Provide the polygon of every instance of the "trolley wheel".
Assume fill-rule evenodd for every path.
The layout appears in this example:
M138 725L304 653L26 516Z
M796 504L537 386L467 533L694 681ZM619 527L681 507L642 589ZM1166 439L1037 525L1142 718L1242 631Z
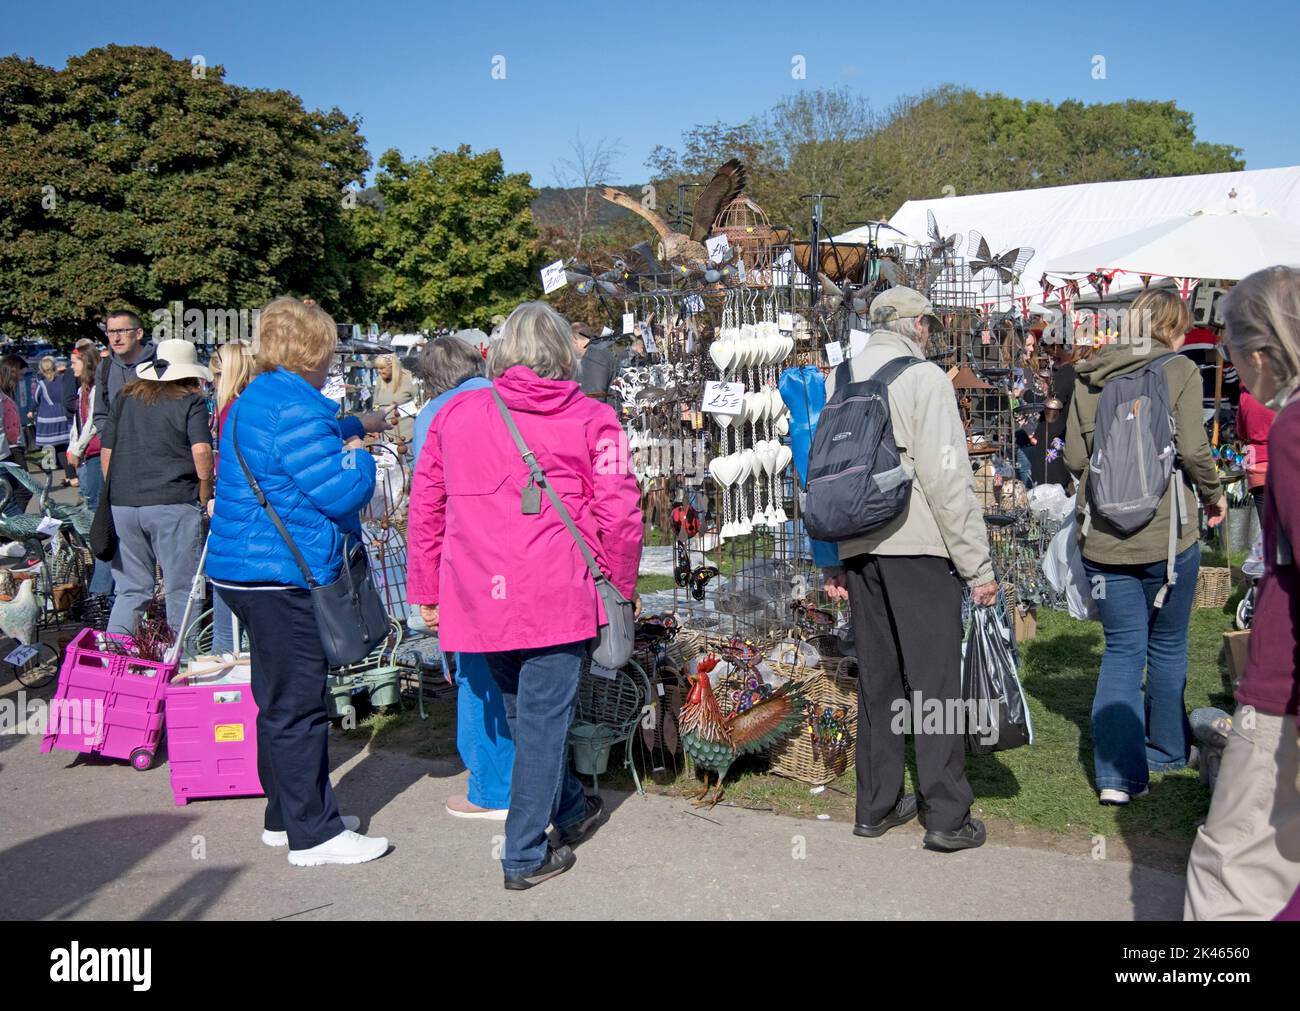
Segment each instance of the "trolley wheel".
M36 652L21 662L15 663L5 659L0 661L0 676L8 675L13 677L26 688L37 689L46 686L59 672L59 654L55 647L47 643L37 642L29 647Z
M154 752L148 748L138 748L133 751L130 756L130 762L133 768L139 771L147 771L152 767L154 760Z

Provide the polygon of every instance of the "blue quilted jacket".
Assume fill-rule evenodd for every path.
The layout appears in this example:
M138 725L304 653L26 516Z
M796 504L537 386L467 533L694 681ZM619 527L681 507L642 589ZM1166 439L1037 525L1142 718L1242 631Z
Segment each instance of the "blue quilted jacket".
M341 572L343 533L360 540L359 510L370 500L377 476L374 461L366 451L343 451L336 405L294 373L280 369L258 376L236 400L222 432L218 476L207 563L208 576L217 581L278 583L307 587L307 583L283 539L257 501L234 452L233 438L237 427L242 456L306 560L316 582L331 583Z

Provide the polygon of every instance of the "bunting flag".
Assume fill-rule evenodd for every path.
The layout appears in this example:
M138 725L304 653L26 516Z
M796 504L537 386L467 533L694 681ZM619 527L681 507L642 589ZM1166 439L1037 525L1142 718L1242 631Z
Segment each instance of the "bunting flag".
M1139 274L1144 289L1148 288L1151 280L1152 276L1151 274Z
M1055 289L1055 285L1049 280L1045 272L1039 282L1043 292L1043 296L1044 302L1048 298Z
M1028 322L1030 315L1030 310L1031 298L1028 296L1019 296L1014 299L1019 306L1023 321Z
M1171 277L1169 279L1173 282L1181 300L1187 302L1190 298L1193 291L1199 283L1199 278L1183 277Z

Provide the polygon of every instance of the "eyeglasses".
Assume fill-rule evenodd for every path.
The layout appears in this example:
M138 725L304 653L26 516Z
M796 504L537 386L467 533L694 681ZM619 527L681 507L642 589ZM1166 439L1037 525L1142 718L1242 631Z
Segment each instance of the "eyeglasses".
M129 334L138 332L142 329L137 327L130 328L123 328L109 329L105 331L109 336L116 335Z

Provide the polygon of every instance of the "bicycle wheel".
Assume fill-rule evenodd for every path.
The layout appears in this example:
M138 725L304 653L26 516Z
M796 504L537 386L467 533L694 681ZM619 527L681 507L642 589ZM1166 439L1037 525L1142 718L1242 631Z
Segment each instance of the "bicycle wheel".
M48 643L39 642L28 646L17 646L0 661L0 677L6 676L15 678L25 687L34 689L45 687L59 672L59 655L57 650Z

